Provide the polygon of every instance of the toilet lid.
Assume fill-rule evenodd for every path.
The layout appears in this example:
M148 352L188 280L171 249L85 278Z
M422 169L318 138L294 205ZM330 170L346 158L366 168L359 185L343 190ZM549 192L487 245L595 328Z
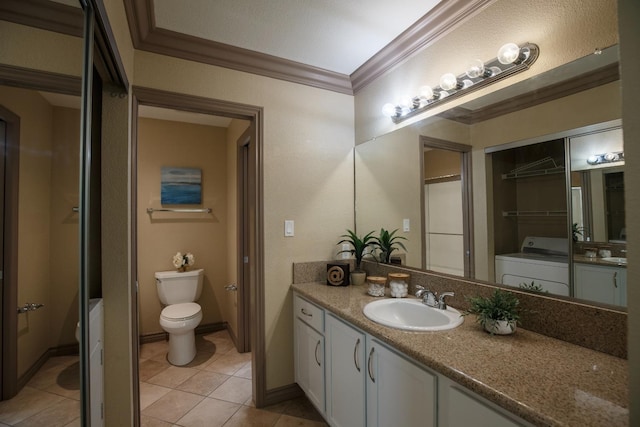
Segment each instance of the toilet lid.
M201 307L196 303L191 302L189 303L182 303L170 305L163 309L161 313L161 317L170 320L186 320L194 317L201 311Z

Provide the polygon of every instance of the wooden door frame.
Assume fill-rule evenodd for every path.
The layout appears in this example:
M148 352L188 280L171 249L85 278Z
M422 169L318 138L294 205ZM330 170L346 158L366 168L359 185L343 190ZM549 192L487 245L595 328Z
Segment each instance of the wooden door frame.
M461 154L461 172L463 227L464 274L465 278L475 278L474 239L473 207L472 188L472 169L471 154L472 146L455 142L419 135L420 159L420 173L422 185L420 193L421 195L421 220L424 227L426 216L424 207L425 203L424 186L424 148L426 147L457 152ZM426 254L426 239L424 231L421 238L422 240L422 253ZM424 270L426 268L424 254L421 262Z
M251 164L252 150L256 148L251 139L255 132L252 123L237 140L237 167L236 171L237 185L237 268L237 277L238 281L237 292L237 308L237 330L236 345L238 352L251 352L251 297L250 288L251 274L250 263L243 262L245 258L255 257L255 253L252 249L250 240L251 228L249 211L256 206L250 206L255 197L255 188L250 187L251 177L247 176ZM245 157L245 149L249 150L246 154L249 158Z
M137 131L135 123L138 117L138 106L143 105L232 118L250 121L251 138L256 142L256 158L254 164L250 165L255 179L254 185L256 190L253 196L256 212L252 225L255 231L255 255L249 258L251 274L251 282L249 291L250 341L252 353L253 397L256 407L262 407L269 403L267 399L266 376L265 309L264 298L264 257L263 226L264 222L263 205L263 120L264 113L262 107L243 104L137 86L132 86L132 114L131 159L137 159ZM132 164L132 177L137 175L137 164ZM137 201L132 199L131 204L132 211L136 209ZM134 318L138 317L138 309L136 305ZM132 248L134 253L138 249Z

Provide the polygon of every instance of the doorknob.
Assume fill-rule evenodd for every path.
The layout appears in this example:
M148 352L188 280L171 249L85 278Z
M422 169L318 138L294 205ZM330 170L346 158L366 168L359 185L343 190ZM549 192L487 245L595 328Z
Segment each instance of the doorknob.
M225 290L230 291L237 291L238 288L237 287L235 284L230 284L226 286L225 285Z

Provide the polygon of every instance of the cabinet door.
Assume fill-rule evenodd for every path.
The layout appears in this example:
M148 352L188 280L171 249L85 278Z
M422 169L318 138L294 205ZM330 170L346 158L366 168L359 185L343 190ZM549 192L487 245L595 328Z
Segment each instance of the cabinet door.
M439 374L438 379L438 425L442 427L503 427L532 426L529 423L508 413L494 404L447 378Z
M332 426L352 427L365 426L365 414L365 334L330 315L326 319L325 332L327 343L327 419Z
M414 426L422 426L427 427L436 425L436 377L411 361L386 347L376 340L368 337L367 346L367 427Z
M295 344L295 379L298 384L306 394L309 399L324 416L325 412L325 392L324 349L324 337L300 320L295 318L294 322L295 326L294 346Z
M626 305L626 269L617 267L600 266L577 263L574 265L575 279L575 287L576 297L579 298L602 303L620 305Z

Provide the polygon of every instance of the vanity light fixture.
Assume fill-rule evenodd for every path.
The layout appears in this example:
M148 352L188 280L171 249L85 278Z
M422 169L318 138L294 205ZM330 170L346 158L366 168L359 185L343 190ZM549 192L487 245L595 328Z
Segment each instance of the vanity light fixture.
M390 117L394 123L399 123L428 109L440 104L446 100L458 97L502 79L528 69L537 60L539 53L538 45L527 43L520 46L514 43L507 43L500 48L496 58L486 63L478 59L469 62L466 72L457 76L452 73L446 73L439 79L439 87L422 86L419 90L417 95L406 99L397 104L388 103L384 105L382 111L384 115Z
M609 163L618 162L624 161L624 152L620 151L621 152L610 152L602 154L592 155L587 158L587 163L591 165L597 165L605 163Z

